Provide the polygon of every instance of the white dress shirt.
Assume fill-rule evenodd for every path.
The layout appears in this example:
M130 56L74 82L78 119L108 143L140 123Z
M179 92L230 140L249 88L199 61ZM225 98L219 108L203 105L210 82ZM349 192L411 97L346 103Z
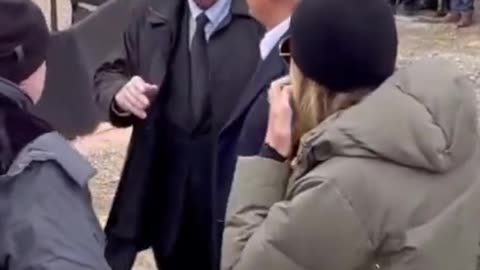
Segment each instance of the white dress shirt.
M211 36L222 22L226 18L229 13L231 8L231 4L232 0L219 0L213 5L205 11L201 9L197 6L193 0L188 0L188 3L191 15L189 21L189 30L190 42L192 41L194 34L196 30L196 19L201 13L205 12L206 16L208 17L209 21L205 27L205 33L207 41L209 40Z
M280 40L288 30L290 26L290 17L289 17L282 22L266 33L260 43L260 52L262 60L266 60L265 59L270 53L274 47Z

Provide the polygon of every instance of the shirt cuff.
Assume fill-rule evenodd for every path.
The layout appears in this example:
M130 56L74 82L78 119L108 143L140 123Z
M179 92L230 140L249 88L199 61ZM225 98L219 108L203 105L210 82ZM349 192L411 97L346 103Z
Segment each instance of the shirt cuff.
M124 111L120 108L118 106L116 102L114 100L111 104L111 111L116 115L120 117L127 117L131 115L131 113L126 111Z
M275 149L266 143L264 143L260 151L260 155L261 157L271 159L280 162L284 162L288 159L282 155Z

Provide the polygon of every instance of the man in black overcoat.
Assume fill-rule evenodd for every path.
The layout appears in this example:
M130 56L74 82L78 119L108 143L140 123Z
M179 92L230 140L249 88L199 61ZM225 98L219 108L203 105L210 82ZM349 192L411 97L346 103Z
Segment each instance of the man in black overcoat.
M228 196L230 180L217 177L217 157L220 152L219 134L229 119L259 61L258 43L264 30L249 14L245 0L146 0L140 16L134 20L124 35L123 52L106 63L96 72L95 83L98 104L110 115L111 122L118 127L133 126L133 133L125 166L106 229L108 243L106 257L114 270L131 269L136 253L152 246L157 263L163 270L178 269L214 270L218 268L225 207L225 200Z

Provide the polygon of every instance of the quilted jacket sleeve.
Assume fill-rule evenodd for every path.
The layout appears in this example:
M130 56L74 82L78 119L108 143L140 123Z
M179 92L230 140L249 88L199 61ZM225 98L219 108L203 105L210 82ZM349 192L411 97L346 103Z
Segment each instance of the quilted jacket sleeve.
M288 165L271 160L255 157L253 158L241 158L238 163L227 214L227 221L224 236L222 263L222 270L271 270L306 270L310 269L327 270L348 270L355 269L366 263L368 255L371 251L371 245L363 227L348 201L331 182L311 174L297 181L291 199L286 200L284 195L288 176Z

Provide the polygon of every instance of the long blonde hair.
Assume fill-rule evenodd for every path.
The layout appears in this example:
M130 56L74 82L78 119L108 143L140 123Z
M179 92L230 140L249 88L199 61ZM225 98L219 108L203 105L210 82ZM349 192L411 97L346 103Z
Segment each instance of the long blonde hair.
M293 85L293 97L294 109L296 113L296 117L293 129L292 136L293 148L291 152L291 159L295 158L302 136L313 129L331 115L339 111L344 110L360 102L363 97L370 91L367 89L362 89L351 91L347 93L335 93L322 86L309 78L305 77L292 60L290 74Z

